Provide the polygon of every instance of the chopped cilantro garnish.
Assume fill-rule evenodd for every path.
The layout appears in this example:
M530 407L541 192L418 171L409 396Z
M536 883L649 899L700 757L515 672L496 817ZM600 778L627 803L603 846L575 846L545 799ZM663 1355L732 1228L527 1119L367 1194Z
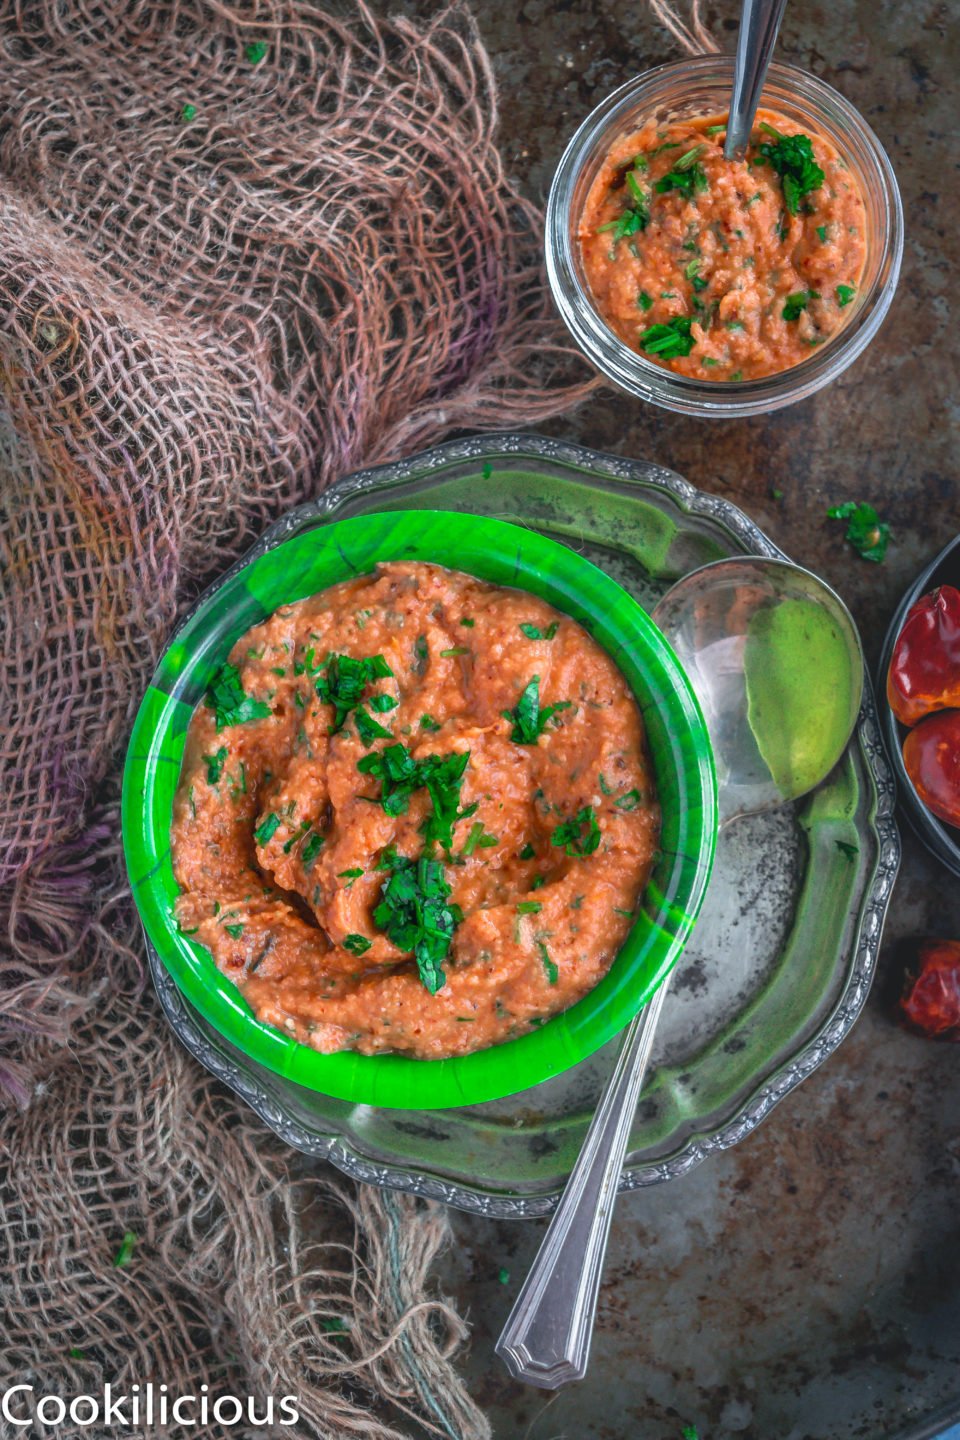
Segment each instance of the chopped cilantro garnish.
M269 49L269 45L267 41L259 40L248 44L245 49L246 57L249 63L254 66L260 63L267 56Z
M224 728L271 716L270 706L244 693L237 668L229 663L224 663L211 681L204 700L205 705L215 712L216 728L218 732Z
M440 862L424 856L417 860L395 855L389 875L383 886L381 900L374 912L374 922L402 952L414 954L421 980L430 993L434 994L444 985L446 977L442 967L456 927L463 918L458 906L448 904L451 891Z
M475 619L468 617L461 617L459 622L463 627L472 628L475 626Z
M540 677L535 674L522 692L515 708L511 711L502 712L504 718L512 722L512 729L510 738L514 743L536 745L551 717L561 711L570 707L572 702L562 701L541 708L539 692Z
M838 284L835 290L835 293L839 307L843 308L853 300L856 292L854 287L844 284Z
M369 746L377 739L393 739L392 733L370 715L361 705L360 706L353 711L353 717L357 730L358 735L362 743Z
M224 925L224 929L229 936L234 939L238 939L242 936L244 927L239 923L229 924Z
M745 327L742 321L729 321L725 323L727 329L733 331L742 331Z
M362 867L352 867L338 873L338 878L345 878L349 880L346 889L350 889L357 878L363 877L364 872Z
M603 774L599 773L599 784L601 792L605 795L610 795L614 793L612 788L607 783Z
M637 807L641 800L640 792L634 788L617 797L614 801L614 806L625 811L631 811Z
M355 933L346 935L342 943L344 949L354 955L360 956L370 949L372 943L366 936Z
M300 853L300 861L305 870L310 868L325 843L325 837L314 832L305 842Z
M821 243L826 243L828 232L828 227L825 225L821 225L816 227L817 236Z
M559 628L559 622L552 622L545 631L529 622L520 623L519 629L531 641L545 640L549 641L554 638Z
M359 704L367 684L376 679L392 677L392 671L382 655L372 656L358 659L342 654L330 654L321 669L321 674L315 682L316 693L322 702L332 704L335 710L334 724L330 728L331 734L340 730L348 714Z
M516 907L517 914L530 914L539 913L542 909L542 902L527 901L518 903Z
M470 653L469 646L455 646L440 651L440 656L444 658L463 656Z
M280 817L271 811L254 831L254 839L258 845L263 846L269 842L281 824Z
M568 856L581 859L597 850L601 837L601 831L592 806L586 806L581 809L576 816L555 828L551 843L556 846L563 846Z
M557 985L559 977L559 970L556 964L552 960L546 945L542 940L537 940L536 942L547 977L549 985Z
M630 198L618 218L598 227L598 233L611 232L614 244L645 230L650 218L649 196L640 183L640 170L628 170L625 177L626 188L630 193Z
M639 335L641 347L649 354L661 356L666 359L688 356L696 343L691 334L692 319L681 316L664 323L653 325Z
M386 813L394 816L404 813L408 806L410 795L421 783L417 763L405 745L396 743L365 757L358 762L358 769L361 773L370 774L382 782L381 804Z
M827 517L849 521L845 537L850 544L864 559L878 563L885 558L891 532L888 523L881 522L874 507L866 502L849 502L828 509Z
M819 292L807 290L789 294L781 312L784 320L789 321L797 320L811 300L820 298Z
M822 185L825 177L824 172L814 159L812 143L809 137L801 134L788 136L783 135L766 122L761 122L761 128L775 137L775 143L765 142L759 146L759 154L771 164L781 180L785 205L791 215L796 216L799 210L799 202L804 196Z
M727 127L726 122L715 124L705 127L704 133L712 136L726 131Z
M227 747L220 747L214 755L202 755L207 769L207 782L211 785L217 784L221 776L228 753Z
M136 1234L128 1230L124 1234L119 1248L112 1262L114 1268L123 1268L130 1262L137 1240Z
M708 187L707 176L702 166L697 161L706 148L705 143L700 143L687 152L676 161L671 170L657 181L654 188L659 193L666 193L673 190L680 192L686 199L692 199L695 194L705 191Z
M398 701L394 696L387 694L379 694L369 697L368 703L371 709L378 713L385 713L391 710L397 706Z
M528 841L519 852L519 858L522 860L527 860L535 858L536 854L534 846Z
M652 308L655 302L651 296L645 290L641 290L638 295L637 300L637 304L642 311L647 312Z
M476 802L460 810L460 802L462 779L469 760L470 751L442 756L430 756L417 764L419 783L426 786L432 803L433 813L424 824L423 831L427 845L437 842L449 853L453 843L453 827L460 820L474 813L477 808Z
M530 888L535 891L542 887L546 882L546 876L542 874L537 874L532 880Z
M294 847L298 842L312 827L312 822L306 819L302 820L297 830L287 839L282 848L284 854L289 854Z
M700 258L696 258L688 263L684 270L685 277L691 281L694 290L698 292L706 288L709 282L699 274L701 262Z
M432 733L438 731L441 727L440 723L436 722L430 714L423 714L420 718L419 724L421 729L425 730Z

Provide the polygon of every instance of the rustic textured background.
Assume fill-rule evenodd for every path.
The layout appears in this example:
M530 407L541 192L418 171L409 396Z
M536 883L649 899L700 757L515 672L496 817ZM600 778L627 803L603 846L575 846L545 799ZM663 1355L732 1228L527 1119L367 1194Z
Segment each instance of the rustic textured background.
M493 1356L493 1343L543 1225L456 1220L459 1247L444 1278L473 1318L472 1388L503 1440L679 1440L682 1423L697 1422L702 1440L869 1440L936 1433L921 1422L951 1403L960 1411L960 1051L904 1036L889 1021L883 986L898 966L897 941L924 931L960 936L960 887L905 833L905 859L890 915L879 982L851 1039L750 1141L668 1188L624 1196L615 1221L589 1378L553 1400L510 1382ZM862 110L889 151L904 194L907 240L900 294L876 343L831 390L768 418L709 425L648 408L627 397L605 392L552 432L599 448L655 459L744 507L790 555L822 573L852 606L874 665L888 617L919 567L960 530L960 465L957 458L958 343L950 298L958 271L957 118L960 4L792 0L783 25L781 57L823 76ZM589 108L633 73L677 55L671 40L633 0L527 0L515 8L485 2L474 5L501 82L505 160L527 194L542 202L562 146ZM869 498L893 525L895 538L884 566L864 564L843 544L841 527L823 518L828 503ZM729 0L704 6L712 32L732 49L738 8ZM497 1283L501 1264L512 1273L506 1288Z

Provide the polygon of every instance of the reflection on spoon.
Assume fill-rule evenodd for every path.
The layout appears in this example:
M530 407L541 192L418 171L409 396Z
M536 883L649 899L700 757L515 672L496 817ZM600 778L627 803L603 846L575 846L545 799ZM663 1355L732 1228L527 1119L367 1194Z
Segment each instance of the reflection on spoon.
M697 694L711 738L717 769L721 827L740 816L778 808L814 788L829 774L846 749L859 713L865 665L855 625L839 597L814 575L785 561L745 557L718 561L686 576L657 604L652 617L672 645ZM667 985L665 980L631 1025L553 1219L496 1347L513 1376L550 1390L585 1375L606 1244L626 1148Z

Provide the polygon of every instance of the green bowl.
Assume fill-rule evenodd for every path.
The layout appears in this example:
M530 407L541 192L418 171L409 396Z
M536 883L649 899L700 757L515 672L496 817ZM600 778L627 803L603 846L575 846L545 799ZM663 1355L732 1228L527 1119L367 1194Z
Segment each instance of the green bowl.
M347 518L283 541L230 573L206 595L175 635L158 667L135 720L125 765L122 804L123 843L129 879L148 941L184 996L220 1034L254 1060L300 1085L355 1103L402 1109L437 1109L492 1101L531 1087L579 1063L620 1031L646 1002L680 955L698 913L710 875L717 834L716 782L708 734L694 692L664 638L639 605L613 580L577 553L531 530L489 518L435 511L398 512ZM637 698L645 724L662 812L661 844L637 919L605 979L577 1004L526 1036L459 1058L426 1062L399 1055L320 1054L256 1018L239 990L217 969L208 950L179 933L173 913L178 890L170 858L172 809L189 721L212 676L239 637L279 607L371 570L377 562L400 559L437 563L538 595L583 625L619 666Z

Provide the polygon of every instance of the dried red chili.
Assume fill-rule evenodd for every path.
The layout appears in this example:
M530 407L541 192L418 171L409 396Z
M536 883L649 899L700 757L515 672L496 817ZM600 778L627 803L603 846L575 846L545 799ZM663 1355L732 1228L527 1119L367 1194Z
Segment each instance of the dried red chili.
M960 828L960 710L950 710L927 716L909 732L903 746L903 756L906 769L920 799L932 813L949 824Z
M960 590L950 585L943 585L920 599L911 607L895 644L887 678L887 697L894 714L902 724L911 726L926 715L938 710L960 706Z
M946 940L929 940L918 946L915 972L908 971L899 1005L900 1014L908 1027L930 1038L960 1042L960 941Z

